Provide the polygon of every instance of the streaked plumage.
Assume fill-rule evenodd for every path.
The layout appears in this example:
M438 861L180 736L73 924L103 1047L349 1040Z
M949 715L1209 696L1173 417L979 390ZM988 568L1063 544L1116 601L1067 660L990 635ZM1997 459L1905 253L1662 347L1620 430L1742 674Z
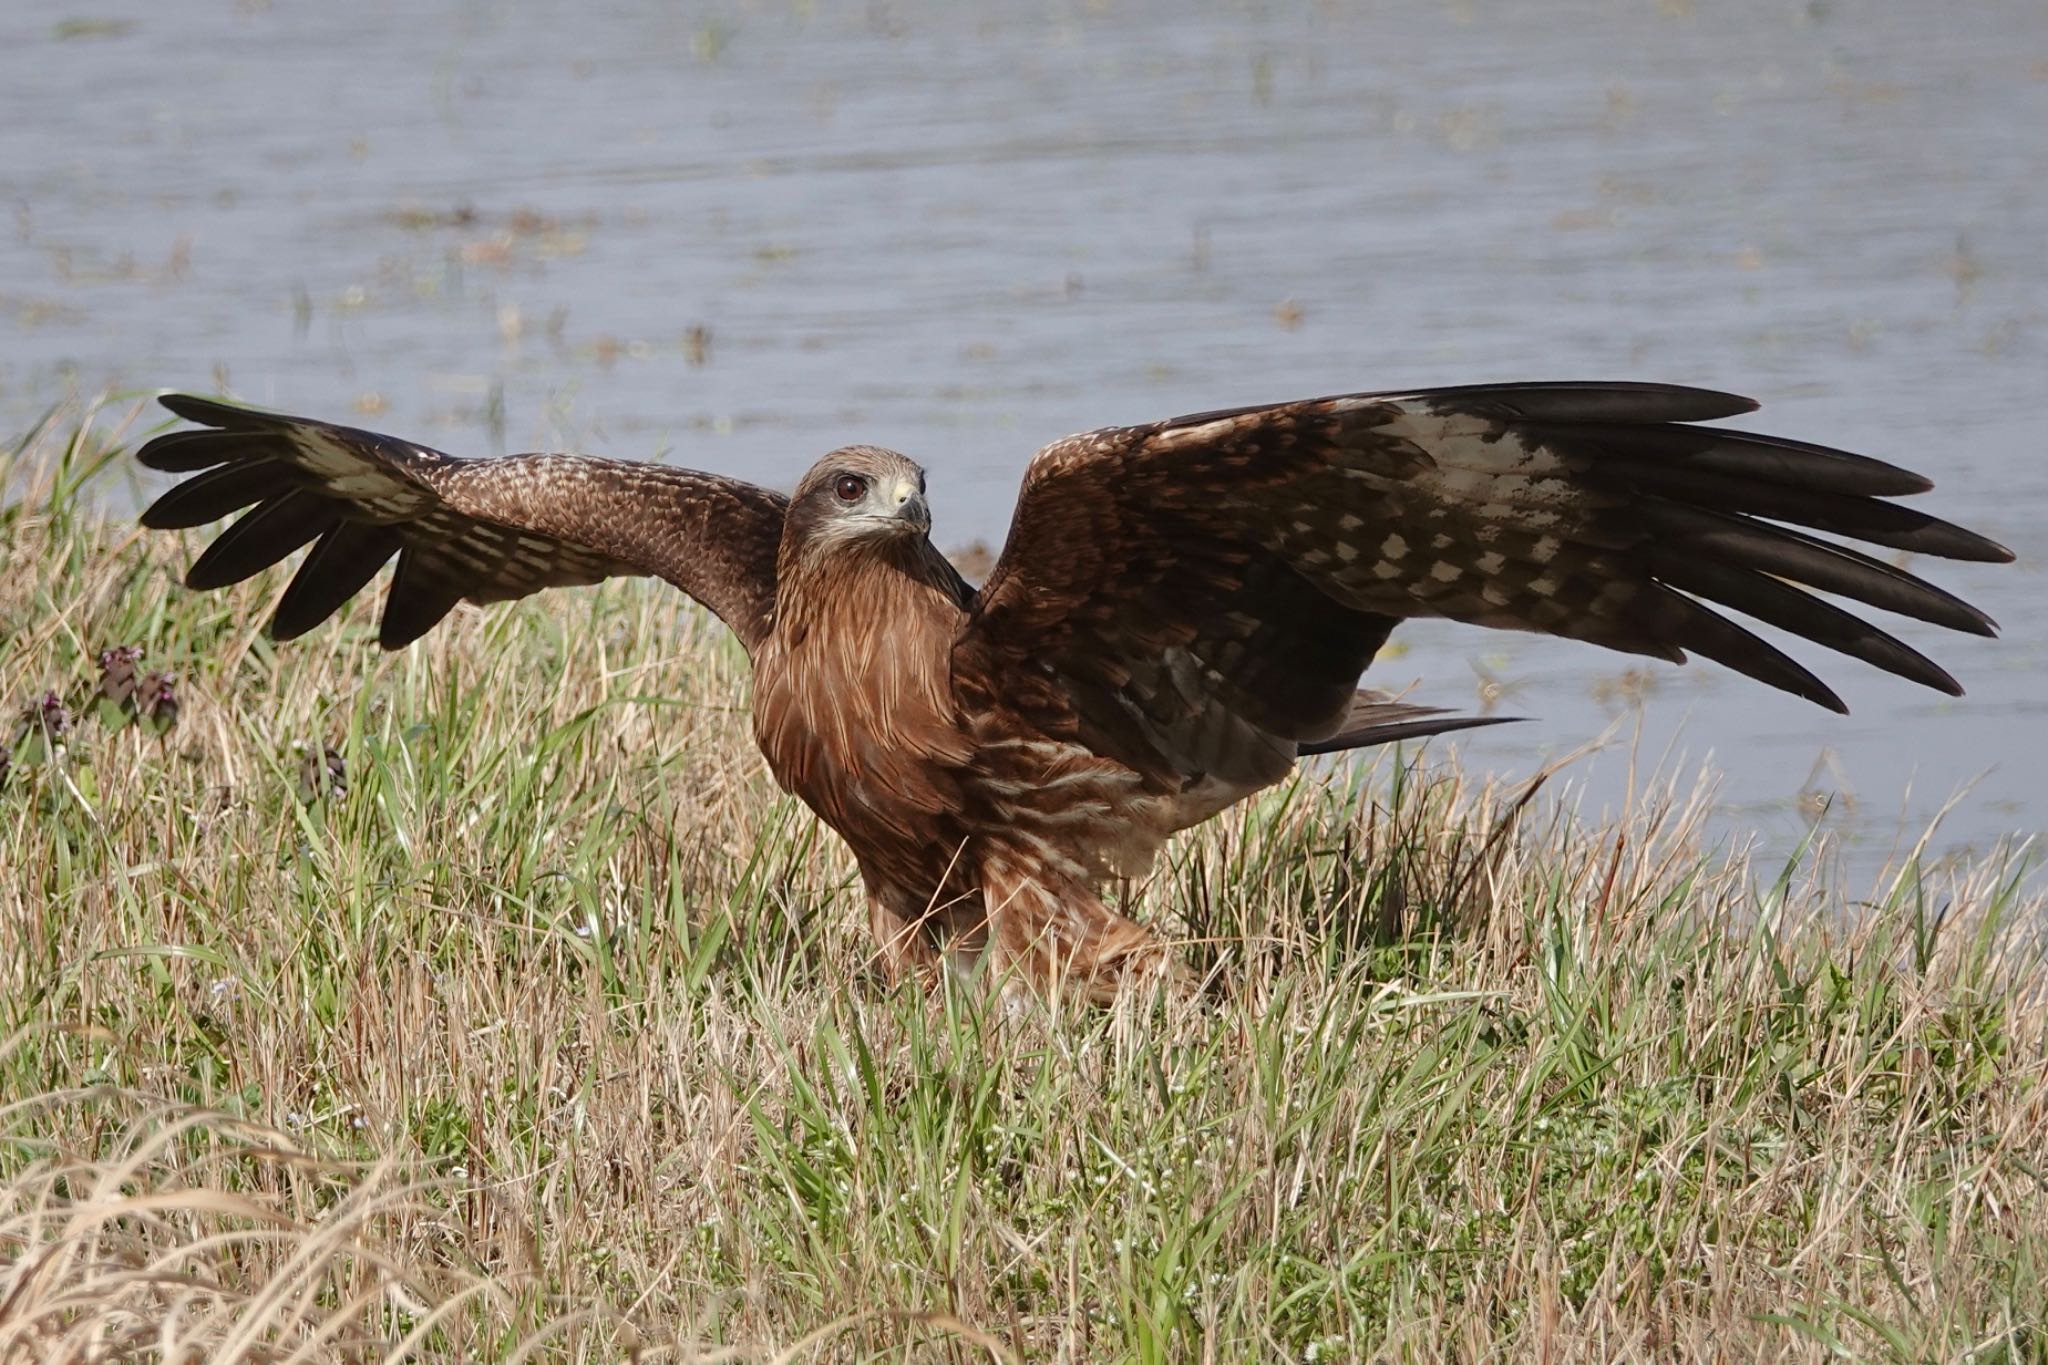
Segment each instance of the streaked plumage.
M485 604L617 574L657 574L705 604L736 632L755 663L754 732L776 778L845 838L859 860L877 941L892 971L935 965L946 947L1040 984L1066 978L1101 996L1135 965L1163 961L1151 935L1098 898L1103 880L1143 870L1167 838L1284 776L1298 757L1482 723L1358 691L1358 678L1399 620L1424 615L1558 635L1678 662L1693 652L1837 711L1843 704L1812 672L1710 606L1723 605L1941 692L1961 694L1951 676L1901 641L1806 590L1811 588L1972 634L1993 634L1989 617L1920 578L1811 531L1948 558L2005 562L2010 553L1980 536L1888 500L1932 487L1917 474L1843 451L1698 424L1753 409L1734 395L1643 383L1498 385L1317 399L1089 432L1050 444L1031 462L1004 552L978 592L930 544L921 468L895 452L853 446L825 456L788 499L736 479L567 454L467 461L378 434L173 395L162 401L203 428L156 437L139 454L148 467L190 474L143 514L146 526L187 528L251 507L199 557L187 579L197 589L237 582L312 544L271 622L280 640L309 631L398 557L381 624L385 648L407 645L463 600Z

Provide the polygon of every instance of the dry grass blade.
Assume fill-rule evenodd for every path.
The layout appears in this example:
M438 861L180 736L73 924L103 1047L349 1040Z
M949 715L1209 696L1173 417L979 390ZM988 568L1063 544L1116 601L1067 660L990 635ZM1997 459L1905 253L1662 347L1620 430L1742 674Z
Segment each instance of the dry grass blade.
M434 1299L492 1289L490 1283L419 1263L395 1230L444 1214L429 1199L441 1183L402 1180L394 1166L310 1161L285 1137L218 1114L165 1105L134 1093L101 1087L12 1107L5 1136L12 1145L46 1145L42 1135L103 1129L112 1133L101 1156L48 1155L11 1167L0 1189L0 1243L16 1250L0 1273L0 1359L103 1360L143 1353L224 1362L334 1357L326 1351L380 1359L398 1316L423 1315Z

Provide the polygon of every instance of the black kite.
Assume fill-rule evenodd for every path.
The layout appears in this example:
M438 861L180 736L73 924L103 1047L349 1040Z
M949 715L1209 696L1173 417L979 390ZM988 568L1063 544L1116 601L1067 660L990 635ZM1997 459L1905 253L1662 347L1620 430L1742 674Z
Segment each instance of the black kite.
M1547 633L1680 663L1692 652L1838 711L1843 703L1804 666L1711 608L1716 603L1952 696L1957 682L1913 648L1805 589L1821 591L1975 635L1994 633L1988 616L1908 572L1811 532L1957 560L2008 561L2007 549L1889 499L1930 489L1920 475L1854 453L1698 424L1753 410L1750 400L1717 392L1641 383L1529 383L1343 396L1201 414L1077 435L1045 447L1028 467L1008 541L985 586L971 588L930 542L923 469L895 452L858 445L827 454L788 497L738 480L663 466L550 453L471 461L366 431L171 395L163 403L204 428L158 436L139 452L149 468L192 474L143 514L148 527L193 527L253 505L191 565L194 589L238 582L312 543L270 624L281 641L313 629L397 556L382 618L382 645L404 647L462 602L487 603L617 575L656 574L704 604L736 632L754 662L754 732L775 776L846 840L858 859L883 960L892 972L934 967L948 947L1040 985L1062 978L1104 996L1134 967L1162 963L1156 939L1098 897L1102 881L1144 869L1166 839L1283 777L1299 756L1475 724L1357 691L1358 678L1401 618L1427 616Z

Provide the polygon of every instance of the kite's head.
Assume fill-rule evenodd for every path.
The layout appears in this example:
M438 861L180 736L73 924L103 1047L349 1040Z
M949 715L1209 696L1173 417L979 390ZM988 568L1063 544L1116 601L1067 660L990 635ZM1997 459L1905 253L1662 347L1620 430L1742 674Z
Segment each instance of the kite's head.
M832 452L814 466L794 491L786 526L811 548L837 548L854 541L890 541L927 534L931 525L923 468L901 454L874 446L851 446Z

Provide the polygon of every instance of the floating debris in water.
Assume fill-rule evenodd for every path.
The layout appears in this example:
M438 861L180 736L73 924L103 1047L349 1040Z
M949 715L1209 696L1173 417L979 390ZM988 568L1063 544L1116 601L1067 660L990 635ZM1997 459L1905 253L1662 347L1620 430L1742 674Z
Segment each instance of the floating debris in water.
M1631 667L1624 669L1614 676L1595 680L1589 688L1590 696L1601 705L1623 709L1640 707L1647 696L1656 691L1659 685L1659 677L1648 669Z

